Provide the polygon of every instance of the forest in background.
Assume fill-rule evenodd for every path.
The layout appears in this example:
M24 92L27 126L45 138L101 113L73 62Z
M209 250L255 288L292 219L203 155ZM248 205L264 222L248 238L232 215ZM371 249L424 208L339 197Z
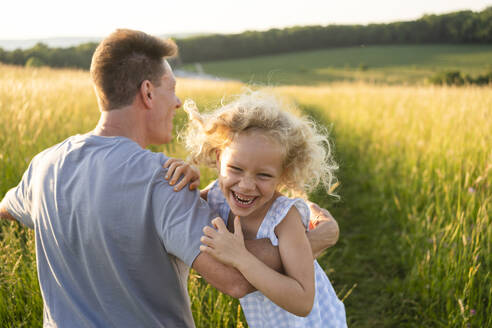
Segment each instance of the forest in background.
M179 57L174 60L174 65L230 59L253 57L265 55L295 52L308 50L358 46L382 45L425 44L492 44L492 6L479 12L467 11L461 11L439 15L425 15L418 20L380 24L356 25L299 26L280 29L272 29L263 32L255 31L248 31L237 34L219 34L199 36L175 40L180 50ZM90 66L91 58L97 44L92 42L66 48L52 48L40 42L30 49L8 51L0 48L0 62L7 64L25 66L41 66L78 68L87 70Z

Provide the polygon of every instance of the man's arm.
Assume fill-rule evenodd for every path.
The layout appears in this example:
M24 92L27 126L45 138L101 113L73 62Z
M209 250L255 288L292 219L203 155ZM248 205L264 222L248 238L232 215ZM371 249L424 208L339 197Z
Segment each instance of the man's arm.
M201 252L193 262L192 266L207 282L222 292L236 298L240 298L256 290L244 277L239 271L232 267L223 264L215 259L211 255ZM246 248L260 260L267 265L278 272L282 272L282 265L278 249L278 247L273 246L268 239L259 239L255 240L245 240Z
M210 255L204 253L200 253L191 266L210 284L222 292L236 298L240 298L256 290L244 277L240 272L233 268L223 264L216 260ZM339 231L337 223L328 211L313 203L309 203L313 216L316 220L314 224L315 228L307 233L307 236L313 252L313 258L318 257L326 249L336 244L338 237ZM283 269L278 247L272 245L268 239L259 239L255 240L245 240L245 244L247 249L260 260L268 266L278 272L283 272Z

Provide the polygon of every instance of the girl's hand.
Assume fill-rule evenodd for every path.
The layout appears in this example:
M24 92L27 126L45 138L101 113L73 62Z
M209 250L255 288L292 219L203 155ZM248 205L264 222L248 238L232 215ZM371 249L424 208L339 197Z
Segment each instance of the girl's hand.
M169 183L172 187L182 175L183 177L179 183L174 187L174 191L179 191L185 186L189 183L189 190L194 190L199 186L200 182L200 174L199 170L195 167L187 163L182 160L173 158L169 158L166 162L163 167L168 169L168 170L164 179L169 180Z
M234 234L230 233L221 218L216 218L212 220L212 223L217 230L207 226L203 229L204 234L201 238L201 242L205 245L200 245L200 250L211 255L219 261L230 266L237 267L239 261L243 260L249 253L246 248L244 243L244 239L239 217L236 216L234 223Z
M337 243L339 236L339 228L337 222L328 210L320 207L317 204L307 201L311 211L310 226L310 230L307 234L313 253L314 259L321 255L324 250L335 245Z

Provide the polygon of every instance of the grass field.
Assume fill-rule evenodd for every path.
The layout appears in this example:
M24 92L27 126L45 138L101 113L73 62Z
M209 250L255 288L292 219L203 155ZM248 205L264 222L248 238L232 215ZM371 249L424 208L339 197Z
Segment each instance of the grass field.
M491 327L492 287L492 227L491 223L492 175L492 94L488 88L466 88L403 86L382 86L360 83L324 86L278 87L273 90L292 98L304 112L330 127L341 169L339 173L341 202L330 200L321 192L313 193L312 198L332 211L340 224L341 236L338 244L326 252L320 260L340 297L344 299L349 327ZM18 183L31 158L37 153L73 134L86 132L93 128L98 118L96 103L87 72L43 69L28 69L0 66L0 196ZM42 306L36 274L33 233L13 222L0 222L0 327L40 327L42 322ZM246 327L237 301L218 293L192 272L188 286L197 327ZM240 93L242 84L179 79L177 92L182 98L193 97L201 108L216 106L222 96ZM165 147L153 149L177 156L185 156L177 142ZM181 111L175 122L178 128L184 124L185 118ZM202 185L206 184L214 174L204 170Z
M458 70L465 74L476 76L492 70L492 45L404 45L400 46L376 46L344 48L311 51L234 60L201 63L204 73L221 77L240 80L247 83L274 85L317 85L329 82L347 82L362 81L381 84L426 84L428 78L437 72L449 70ZM197 66L189 64L183 68L190 71L197 71Z

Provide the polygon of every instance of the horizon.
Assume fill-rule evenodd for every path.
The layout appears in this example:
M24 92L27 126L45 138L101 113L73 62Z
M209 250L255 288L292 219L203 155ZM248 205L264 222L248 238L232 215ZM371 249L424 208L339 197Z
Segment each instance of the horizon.
M50 47L56 48L57 47L61 48L68 47L90 42L98 42L106 36L102 34L97 36L83 35L64 35L43 37L15 38L2 38L0 33L0 48L4 50L11 51L17 49L27 49L32 47L39 43L43 43ZM213 31L207 32L203 31L197 32L155 33L147 33L166 38L185 38L199 35L222 34L239 34L248 31L256 31L261 32L273 29L283 29L298 26L308 26L319 25L323 26L336 25L363 25L365 26L373 24L387 24L406 21L412 21L417 20L427 15L443 15L460 11L467 11L480 12L492 6L491 4L477 10L469 9L462 9L436 13L423 13L421 16L410 19L393 20L384 22L348 23L338 23L334 22L325 24L316 24L316 23L300 25L300 24L281 26L272 26L262 29L246 29L241 31L225 32ZM124 28L128 27L120 27Z
M211 0L206 3L185 1L165 3L150 0L145 3L146 7L125 6L113 1L104 1L88 0L83 4L66 3L61 0L47 0L48 3L34 2L30 3L8 2L2 6L5 17L0 22L0 41L25 41L55 39L100 39L118 28L126 28L140 30L150 34L161 36L183 36L201 34L235 34L247 31L264 31L274 28L282 29L295 26L326 25L356 25L383 24L395 22L416 20L426 15L440 15L463 10L478 12L492 5L492 0L416 0L411 3L396 3L390 0L375 0L370 3L359 0L347 0L342 3L332 3L322 0L304 0L301 6L296 2L283 1L281 7L274 1L251 0L246 3L235 4L222 0ZM47 6L57 10L46 10ZM22 11L22 16L15 14ZM111 12L111 20L107 18Z

